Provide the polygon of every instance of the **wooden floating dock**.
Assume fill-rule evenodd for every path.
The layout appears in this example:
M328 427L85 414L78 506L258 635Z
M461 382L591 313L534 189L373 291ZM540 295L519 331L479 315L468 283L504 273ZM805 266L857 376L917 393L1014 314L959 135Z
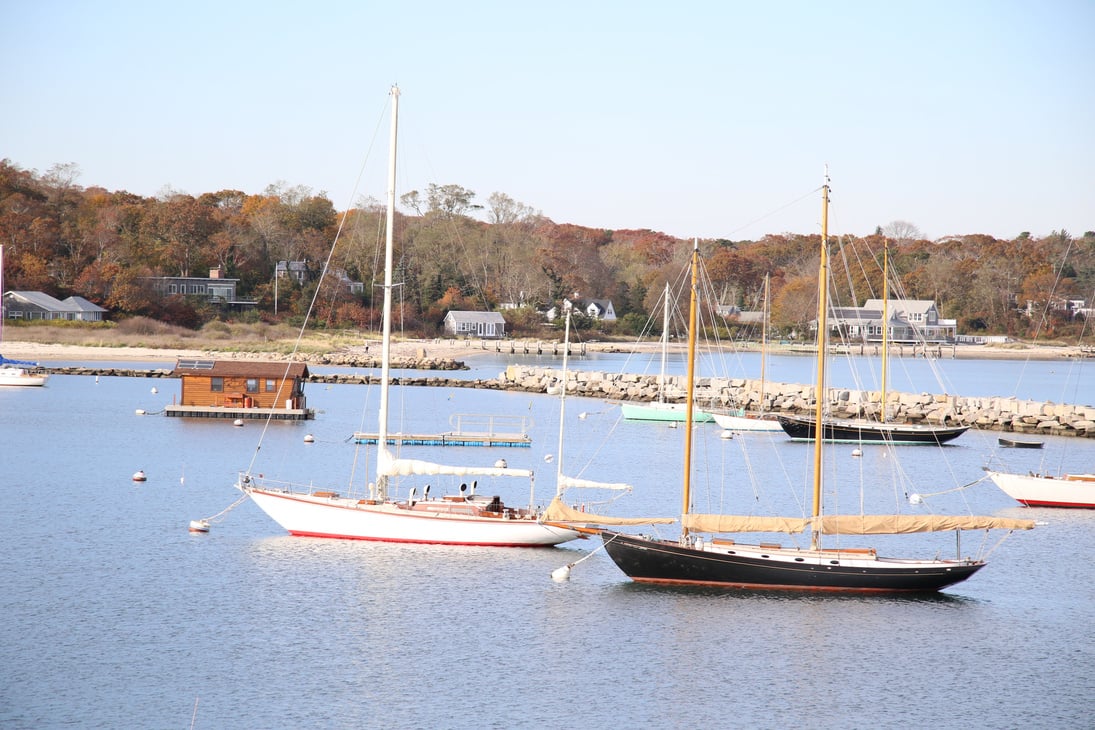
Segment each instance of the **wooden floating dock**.
M293 409L279 408L200 406L168 405L164 407L164 415L171 417L187 417L217 419L271 420L309 420L314 419L315 413L313 409Z

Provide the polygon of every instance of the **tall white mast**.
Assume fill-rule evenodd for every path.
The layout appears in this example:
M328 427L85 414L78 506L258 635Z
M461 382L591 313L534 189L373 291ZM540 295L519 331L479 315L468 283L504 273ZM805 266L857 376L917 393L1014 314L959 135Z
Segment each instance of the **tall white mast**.
M392 103L390 137L390 154L388 171L384 281L383 290L383 305L381 391L378 415L378 466L389 462L390 457L387 453L388 413L390 369L392 303L392 279L394 235L397 133L398 125L398 102L400 93L397 86L392 86L390 93ZM387 498L388 477L378 471L375 497L382 500Z

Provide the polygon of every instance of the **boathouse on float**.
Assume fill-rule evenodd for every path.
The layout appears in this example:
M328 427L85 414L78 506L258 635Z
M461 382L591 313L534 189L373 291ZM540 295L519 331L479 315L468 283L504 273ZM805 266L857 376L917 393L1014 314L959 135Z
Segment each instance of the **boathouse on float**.
M180 380L181 392L178 402L165 407L165 414L169 416L203 417L207 418L301 420L314 418L314 411L307 408L303 387L310 374L304 363L179 359L172 374Z

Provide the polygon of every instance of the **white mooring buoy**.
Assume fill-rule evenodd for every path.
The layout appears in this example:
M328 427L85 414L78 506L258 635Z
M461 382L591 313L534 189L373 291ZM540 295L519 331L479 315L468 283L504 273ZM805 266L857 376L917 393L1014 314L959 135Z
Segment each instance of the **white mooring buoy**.
M498 459L494 465L497 468L504 469L508 467L508 465L505 459Z
M245 424L244 423L242 419L235 419L233 423L234 427L241 427Z
M569 579L571 571L571 565L569 564L552 571L551 576L552 579L557 582L562 582Z
M201 519L199 520L191 520L189 524L189 532L194 533L209 533L211 525L208 520Z
M851 456L856 457L861 457L862 453L861 449L857 448L856 448L851 452Z
M315 440L313 435L311 434L306 434L304 437L304 442L307 443L314 443Z
M139 470L132 475L132 480L135 482L142 482L146 481L146 475L143 470Z

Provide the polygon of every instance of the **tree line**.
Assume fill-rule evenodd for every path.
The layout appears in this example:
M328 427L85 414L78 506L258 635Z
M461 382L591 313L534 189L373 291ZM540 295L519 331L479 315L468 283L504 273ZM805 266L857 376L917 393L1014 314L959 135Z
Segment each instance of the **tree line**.
M113 319L140 316L194 328L216 319L300 321L310 312L318 327L378 328L386 206L371 199L340 213L324 193L276 182L258 195L225 189L196 196L166 189L153 198L77 184L81 172L75 164L56 165L44 173L25 170L6 159L0 161L0 238L5 246L5 289L42 291L62 299L76 293L110 310ZM651 230L606 230L554 222L530 206L496 191L480 204L474 192L455 184L434 185L401 196L396 217L396 258L400 325L410 335L435 337L447 310L505 308L507 323L514 334L541 334L543 322L536 310L572 296L612 300L618 319L616 323L584 322L609 334L638 334L658 305L666 282L675 282L693 243ZM1062 230L1037 239L1024 232L1010 241L976 234L926 241L912 224L895 220L868 236L833 237L833 279L844 291L841 304L854 307L882 294L882 249L888 245L892 290L906 298L935 300L943 317L957 319L959 333L1062 337L1076 336L1082 323L1058 303L1072 299L1091 301L1095 292L1095 231L1076 238ZM816 316L818 235L779 233L752 240L701 240L710 282L722 304L757 310L766 275L770 277L772 325L785 331L802 330ZM164 298L151 289L150 276L205 276L213 267L239 281L238 294L258 301L257 307L240 312L182 296ZM311 275L303 284L273 277L278 261L304 261ZM332 276L318 277L329 257ZM346 284L351 281L365 284L356 290Z

